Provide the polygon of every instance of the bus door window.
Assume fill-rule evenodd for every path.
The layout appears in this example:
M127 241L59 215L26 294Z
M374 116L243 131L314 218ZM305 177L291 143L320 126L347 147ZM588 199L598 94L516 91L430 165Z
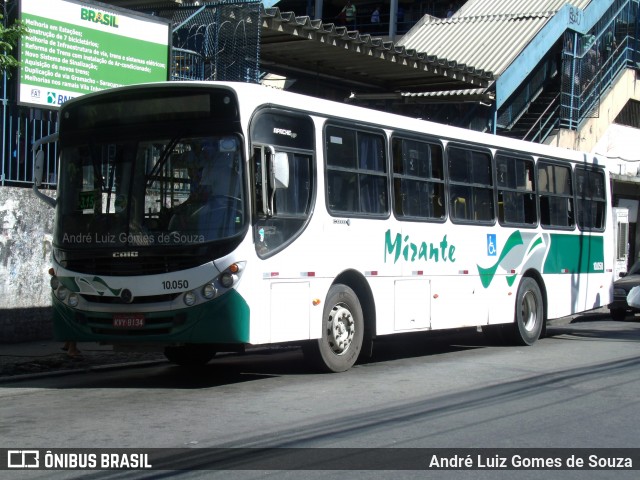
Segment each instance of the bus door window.
M257 251L260 256L265 257L275 253L289 243L301 232L309 217L311 209L313 193L312 176L312 156L306 153L277 151L277 147L265 146L253 146L253 178L254 186L253 201L255 209L256 221L254 233L254 239ZM282 162L286 157L286 165L288 169L288 181L286 186L277 180L277 176L274 171L276 155Z
M496 155L496 179L498 191L498 219L501 224L528 225L533 226L537 224L537 217L534 178L534 163L532 159L518 158L506 153L501 152Z
M541 226L555 228L573 228L575 225L573 202L573 193L571 171L571 167L540 161L538 164L538 181L540 218Z

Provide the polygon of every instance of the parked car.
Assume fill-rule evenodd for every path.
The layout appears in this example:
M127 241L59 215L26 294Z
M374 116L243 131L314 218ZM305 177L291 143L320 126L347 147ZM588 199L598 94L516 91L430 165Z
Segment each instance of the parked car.
M627 297L630 291L633 287L640 286L640 261L637 261L625 275L614 282L613 301L608 305L611 317L615 320L621 321L626 318L627 314L640 312L640 307L633 307L628 304Z

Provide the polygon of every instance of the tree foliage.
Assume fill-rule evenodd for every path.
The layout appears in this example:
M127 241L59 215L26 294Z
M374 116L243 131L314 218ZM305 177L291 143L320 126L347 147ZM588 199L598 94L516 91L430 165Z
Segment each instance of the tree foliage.
M12 53L14 49L23 35L28 35L27 28L18 20L14 22L11 26L5 26L4 23L2 14L0 14L0 74L10 76L11 70L19 65L19 63Z

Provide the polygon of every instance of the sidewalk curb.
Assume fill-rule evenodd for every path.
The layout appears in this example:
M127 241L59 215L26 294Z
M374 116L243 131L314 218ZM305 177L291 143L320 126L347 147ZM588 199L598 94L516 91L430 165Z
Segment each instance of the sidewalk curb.
M82 367L74 369L55 370L43 372L16 375L0 377L0 385L2 384L25 381L53 377L64 376L81 373L102 372L136 367L140 368L157 366L163 364L169 364L168 360L145 360L135 362L119 363Z

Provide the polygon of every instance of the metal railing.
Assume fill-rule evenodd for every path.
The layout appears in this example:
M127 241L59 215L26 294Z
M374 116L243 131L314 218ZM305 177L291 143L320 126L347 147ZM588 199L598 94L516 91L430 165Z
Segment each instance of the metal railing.
M582 35L572 32L566 32L564 41L561 100L560 127L576 131L586 119L597 116L600 100L622 72L627 68L636 68L639 57L638 52L638 0L618 0L588 34Z
M522 139L536 143L542 143L553 131L559 127L560 122L560 118L559 114L560 110L560 93L558 93L552 100L540 116L523 136Z

